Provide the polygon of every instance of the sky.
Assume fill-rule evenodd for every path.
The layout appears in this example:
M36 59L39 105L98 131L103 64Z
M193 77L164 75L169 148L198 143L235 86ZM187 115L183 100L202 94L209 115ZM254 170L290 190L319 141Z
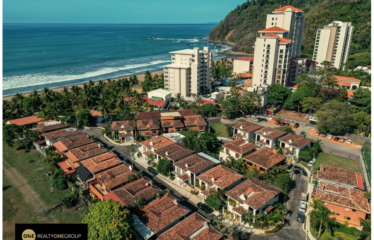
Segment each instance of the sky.
M3 0L3 23L107 23L150 24L164 24L212 23L217 23L221 20L232 10L246 0L144 0Z

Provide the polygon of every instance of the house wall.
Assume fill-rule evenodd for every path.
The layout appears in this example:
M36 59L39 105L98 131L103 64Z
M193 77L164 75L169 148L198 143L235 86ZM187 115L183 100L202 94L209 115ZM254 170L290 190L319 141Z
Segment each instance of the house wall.
M354 212L352 211L354 210L347 207L340 206L330 203L325 203L326 207L334 212L335 215L332 217L335 217L338 222L344 223L344 217L350 217L350 220L348 220L349 224L350 225L358 227L361 227L359 218L361 218L365 219L367 214L361 211L357 210ZM345 210L348 209L348 211Z
M239 129L234 128L233 133L233 137L240 138L236 136L235 135L236 130L238 134L239 133L240 133L244 136L242 137L241 138L249 141L250 143L254 138L255 140L255 133L253 132L249 132L249 133L244 131L239 128Z
M238 60L234 60L233 69L233 73L236 74L242 73L251 72L251 62L249 61Z
M276 203L278 202L279 198L279 194L277 195L273 198L271 199L261 207L260 206L259 211L263 212L263 210L266 206L270 205L272 206Z
M283 147L286 148L290 148L290 151L294 153L297 158L299 158L299 155L300 151L305 150L303 149L309 148L311 147L311 143L310 143L305 146L301 148L297 148L293 146L292 147L289 143L281 141L280 140L281 145L281 147L283 142L285 146Z
M258 143L257 142L263 140L265 141L265 145L263 145L272 149L275 149L276 147L276 145L278 138L271 140L273 139L269 139L262 136L263 135L256 134L256 143L258 146ZM269 143L267 145L266 142L268 139ZM261 138L259 139L258 140L258 135Z

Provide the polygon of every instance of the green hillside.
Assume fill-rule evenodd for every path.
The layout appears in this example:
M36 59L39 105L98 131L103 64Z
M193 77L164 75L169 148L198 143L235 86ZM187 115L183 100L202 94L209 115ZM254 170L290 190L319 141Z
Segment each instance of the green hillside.
M302 53L311 56L313 52L316 30L328 24L332 21L350 21L354 26L354 33L350 50L350 56L347 63L350 68L360 65L364 66L370 64L371 52L371 0L365 0L289 0L287 4L283 2L282 6L289 5L303 10L306 18L306 22L304 31ZM232 50L242 52L253 53L253 45L257 36L259 36L258 31L265 28L266 20L266 14L271 13L274 9L279 8L279 1L271 0L255 0L251 1L247 1L230 12L209 34L209 40L216 41L229 41L236 44Z

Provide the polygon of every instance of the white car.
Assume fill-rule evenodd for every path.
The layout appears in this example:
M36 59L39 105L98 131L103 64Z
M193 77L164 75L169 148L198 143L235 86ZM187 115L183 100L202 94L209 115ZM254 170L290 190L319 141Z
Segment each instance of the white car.
M347 144L351 144L352 142L352 140L347 140Z
M300 212L304 212L305 214L307 207L307 202L303 201L300 201L299 210Z
M332 139L334 137L332 135L328 135L328 139Z

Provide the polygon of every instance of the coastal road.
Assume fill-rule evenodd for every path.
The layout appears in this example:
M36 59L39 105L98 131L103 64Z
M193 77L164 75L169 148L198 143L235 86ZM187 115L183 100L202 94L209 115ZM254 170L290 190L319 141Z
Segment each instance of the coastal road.
M136 144L132 146L115 146L101 139L101 129L95 128L87 128L83 130L92 136L96 136L106 149L115 153L120 159L125 161L134 166L134 170L138 171L143 173L143 175L153 180L157 186L163 190L167 188L172 189L174 195L180 199L182 204L191 210L191 213L197 212L209 220L212 220L212 216L204 212L196 206L190 202L181 194L175 190L175 186L162 180L156 175L153 174L141 165L135 161L131 161L131 151L133 148L136 150L142 145Z

